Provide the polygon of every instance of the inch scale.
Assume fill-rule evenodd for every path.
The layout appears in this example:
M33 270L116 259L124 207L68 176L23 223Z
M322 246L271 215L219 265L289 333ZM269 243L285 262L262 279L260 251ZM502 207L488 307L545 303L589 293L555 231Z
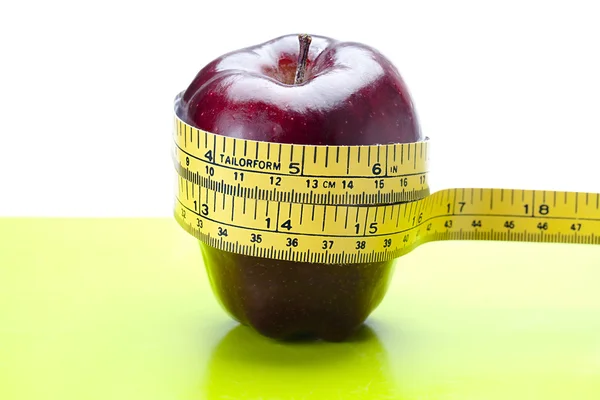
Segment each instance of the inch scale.
M600 194L594 193L484 188L456 188L430 193L427 177L428 141L415 143L365 146L325 146L278 144L220 136L194 128L175 117L173 156L178 177L175 218L186 231L207 244L223 250L258 257L295 261L346 264L386 261L398 257L427 242L445 240L484 240L600 244Z

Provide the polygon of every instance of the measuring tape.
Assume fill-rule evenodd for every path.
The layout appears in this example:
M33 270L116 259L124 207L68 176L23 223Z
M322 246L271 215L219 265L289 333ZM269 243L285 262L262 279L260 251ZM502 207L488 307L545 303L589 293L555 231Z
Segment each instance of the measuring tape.
M427 242L446 240L482 240L600 244L600 193L483 188L459 188L442 190L431 194L428 184L428 140L414 143L364 146L324 146L281 144L227 137L199 130L187 124L175 116L173 156L179 179L174 217L186 231L208 245L226 251L252 256L293 261L346 264L385 261L396 258Z

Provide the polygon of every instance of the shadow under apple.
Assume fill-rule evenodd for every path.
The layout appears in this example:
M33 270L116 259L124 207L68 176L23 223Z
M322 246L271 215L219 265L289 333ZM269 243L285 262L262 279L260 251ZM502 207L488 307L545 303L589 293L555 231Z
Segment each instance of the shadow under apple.
M389 368L386 351L374 331L365 325L346 341L338 343L311 340L288 342L275 341L258 334L246 326L239 325L227 333L216 347L211 356L203 389L204 394L202 398L213 399L357 399L371 398L375 399L398 398L399 393L395 387Z

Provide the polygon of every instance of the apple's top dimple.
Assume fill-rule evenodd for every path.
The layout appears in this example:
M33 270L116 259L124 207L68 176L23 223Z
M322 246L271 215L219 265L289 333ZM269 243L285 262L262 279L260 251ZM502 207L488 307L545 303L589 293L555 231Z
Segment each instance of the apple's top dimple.
M282 83L288 84L290 82L286 71L283 75L275 72L280 66L295 70L299 49L297 35L285 35L263 43L228 53L212 61L203 68L199 72L183 94L182 99L184 104L205 84L216 74L228 71L245 71L249 73L267 74ZM316 59L323 50L337 41L327 37L316 35L311 35L312 40L309 50L309 63ZM287 60L290 60L293 65L288 65Z
M274 79L270 80L265 79L264 75L249 74L243 78L231 79L231 89L228 96L235 97L235 101L250 101L258 96L265 101L274 104L286 103L291 105L293 110L299 112L310 110L325 111L341 105L354 94L369 87L384 75L385 70L371 55L367 50L353 47L333 47L331 65L319 63L320 59L316 60L304 84L300 85L292 85L284 84Z

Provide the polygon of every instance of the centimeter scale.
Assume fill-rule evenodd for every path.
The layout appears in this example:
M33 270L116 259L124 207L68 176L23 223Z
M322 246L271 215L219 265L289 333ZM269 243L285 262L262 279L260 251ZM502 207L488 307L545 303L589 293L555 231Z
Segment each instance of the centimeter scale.
M415 143L365 146L318 146L269 143L222 136L196 129L175 116L173 156L179 177L174 217L185 230L206 244L227 251L258 257L295 261L329 263L358 263L382 261L396 258L429 241L448 240L485 240L600 244L600 193L503 189L456 188L430 193L427 176L429 140Z

